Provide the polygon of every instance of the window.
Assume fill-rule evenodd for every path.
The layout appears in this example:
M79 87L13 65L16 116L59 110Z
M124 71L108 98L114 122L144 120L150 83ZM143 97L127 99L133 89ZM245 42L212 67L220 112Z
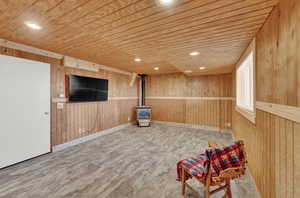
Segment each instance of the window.
M252 122L255 122L255 107L254 102L255 104L254 97L254 53L252 50L242 61L238 67L236 71L236 101L237 111L238 111Z

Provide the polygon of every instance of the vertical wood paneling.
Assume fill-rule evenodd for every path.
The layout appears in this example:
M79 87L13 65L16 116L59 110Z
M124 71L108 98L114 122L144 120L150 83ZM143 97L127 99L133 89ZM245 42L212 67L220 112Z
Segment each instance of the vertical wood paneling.
M300 183L300 147L300 124L294 124L294 198L300 197L300 187L299 189Z
M257 42L257 84L262 86L257 86L257 100L271 103L298 106L300 105L299 99L300 91L300 77L299 66L300 60L299 56L300 48L300 13L300 2L297 0L280 0L278 6L273 11L269 18L259 33L258 33L256 38Z
M106 129L130 122L135 120L135 107L137 104L137 99L130 99L126 100L119 100L103 102L85 103L65 103L63 109L57 109L57 103L51 103L51 140L52 146L61 144L68 141L81 137ZM115 73L102 70L103 71L95 72L89 71L66 67L62 66L61 61L53 58L46 57L4 47L0 47L0 54L2 54L39 61L49 63L51 64L51 98L57 98L60 94L64 94L64 79L65 75L71 74L87 76L99 78L105 78L109 80L109 97L137 97L137 82L131 87L129 86L130 76Z
M257 83L265 85L263 86L258 86L256 92L258 101L273 102L273 98L279 97L275 95L273 88L278 87L278 75L282 75L278 69L278 63L276 62L277 54L277 50L278 26L275 24L278 22L279 12L277 8L271 13L270 19L261 30L259 34L257 35L256 40L257 47L256 50L257 51L256 56L256 65L257 63L256 71L256 75ZM259 65L265 64L264 67Z
M63 129L63 137L62 142L65 142L88 135L92 134L96 132L118 126L118 125L127 123L135 120L135 108L138 102L134 99L132 100L116 100L104 102L78 103L67 103L63 111L64 117L67 118L66 123L67 123Z
M298 193L295 187L299 182L299 177L297 180L297 175L300 171L298 163L299 143L296 141L300 132L299 124L271 114L263 111L257 110L257 121L256 125L253 124L237 112L233 111L233 129L235 138L244 140L246 144L249 166L258 187L259 187L262 197L279 197L277 198L294 197Z
M183 74L168 74L166 75L153 75L146 78L146 96L172 97L231 97L232 93L232 75L230 74L217 75L199 76L186 76Z
M137 104L137 99L129 99L127 100L115 100L103 102L81 103L66 103L64 110L57 110L66 120L67 124L62 128L57 129L62 135L63 139L58 139L52 143L56 145L78 138L95 133L95 132L111 128L123 124L134 121L135 119L135 108ZM130 76L110 72L102 70L98 72L94 72L67 67L62 67L58 75L57 84L60 84L60 87L64 87L64 76L73 74L107 79L109 80L109 97L137 97L137 82L133 86L129 88ZM64 120L58 117L57 125L64 124ZM62 89L56 90L61 92Z
M152 107L152 119L155 120L170 122L183 123L195 125L208 126L216 127L226 129L232 128L225 126L225 122L231 123L231 112L232 108L231 105L232 101L208 100L173 100L175 99L170 100L160 99L162 100L154 99L148 99L146 104Z
M233 132L236 138L244 140L247 148L249 166L263 198L293 198L300 197L300 160L299 156L300 148L300 128L298 123L257 109L256 123L254 125L233 109ZM300 44L300 1L294 0L280 0L278 5L273 11L263 27L256 36L257 55L256 74L256 100L260 101L293 106L299 106L300 84L299 60ZM235 72L233 72L233 82L235 82Z
M152 118L155 120L190 124L195 125L209 126L227 129L231 129L225 123L231 123L232 101L230 100L192 100L184 99L184 97L231 97L232 91L232 74L201 76L195 76L189 77L182 74L169 74L167 75L154 75L146 78L146 97L183 97L183 99L146 99L146 104L152 107Z

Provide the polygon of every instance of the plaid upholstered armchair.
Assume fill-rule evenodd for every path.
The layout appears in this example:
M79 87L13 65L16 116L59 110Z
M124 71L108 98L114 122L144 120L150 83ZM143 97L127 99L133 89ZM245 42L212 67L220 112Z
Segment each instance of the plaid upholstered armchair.
M246 156L244 148L244 145L242 141L238 141L228 146L222 147L215 147L207 149L203 154L180 161L177 165L178 180L182 182L182 193L185 197L186 191L186 186L191 187L185 182L189 179L193 178L205 185L205 198L209 198L213 194L225 189L225 197L231 198L232 196L230 182L230 180L237 178L245 174L246 162ZM220 187L214 190L210 191L210 186L216 186L220 184Z

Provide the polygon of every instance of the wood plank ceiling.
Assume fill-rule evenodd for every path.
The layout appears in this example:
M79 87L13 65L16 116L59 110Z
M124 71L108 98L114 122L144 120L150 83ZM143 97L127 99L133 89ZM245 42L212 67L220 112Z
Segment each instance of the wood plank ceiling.
M93 62L129 71L141 73L163 73L182 72L186 70L192 70L194 74L223 73L230 72L240 56L267 18L277 0L176 0L168 5L164 5L158 0L31 0L0 0L0 38L9 40ZM32 22L42 26L42 30L34 30L27 27L24 22ZM193 57L188 54L193 51L198 51L201 55ZM138 63L132 59L140 57L142 61ZM201 72L198 67L208 67ZM159 67L159 71L154 71L153 67Z

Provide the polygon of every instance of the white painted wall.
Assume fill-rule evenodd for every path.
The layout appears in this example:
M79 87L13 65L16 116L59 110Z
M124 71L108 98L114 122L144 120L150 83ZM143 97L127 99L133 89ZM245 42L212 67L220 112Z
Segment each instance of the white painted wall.
M46 153L50 152L50 64L18 58L10 56L0 55L0 168L8 166Z

